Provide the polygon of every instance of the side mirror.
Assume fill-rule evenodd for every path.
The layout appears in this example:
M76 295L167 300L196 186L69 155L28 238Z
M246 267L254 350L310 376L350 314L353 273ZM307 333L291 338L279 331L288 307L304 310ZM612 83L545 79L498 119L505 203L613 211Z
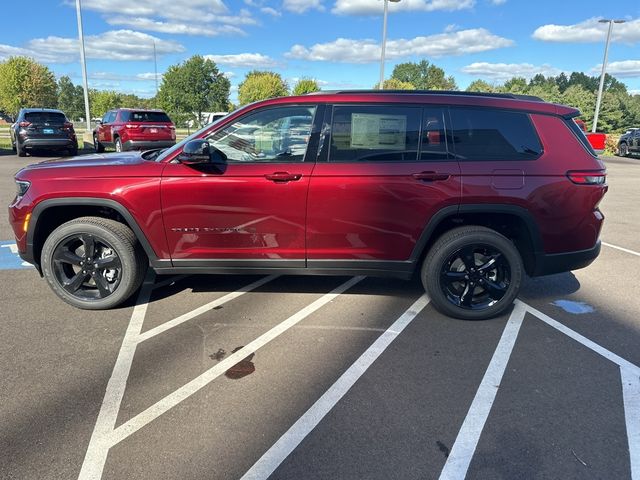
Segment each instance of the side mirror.
M178 157L178 161L186 165L217 164L226 164L227 159L226 155L214 147L211 147L207 140L198 139L196 140L192 140L185 144L182 152Z

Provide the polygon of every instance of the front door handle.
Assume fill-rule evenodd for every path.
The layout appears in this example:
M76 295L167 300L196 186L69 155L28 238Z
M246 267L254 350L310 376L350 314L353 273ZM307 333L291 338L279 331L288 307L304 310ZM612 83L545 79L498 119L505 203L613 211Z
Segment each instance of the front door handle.
M450 174L444 173L440 173L432 171L424 171L426 172L415 173L411 175L414 179L428 182L433 181L442 181L446 180L450 178Z
M274 182L279 183L285 183L291 181L297 181L302 178L302 174L292 174L288 172L273 172L275 173L265 175L265 178Z

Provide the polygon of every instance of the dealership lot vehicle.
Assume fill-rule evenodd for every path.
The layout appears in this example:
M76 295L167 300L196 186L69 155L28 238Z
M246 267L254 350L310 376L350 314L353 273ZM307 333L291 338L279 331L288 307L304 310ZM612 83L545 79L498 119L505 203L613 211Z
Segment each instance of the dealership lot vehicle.
M579 111L528 97L495 94L341 92L274 99L245 107L162 152L92 157L34 165L16 174L18 194L9 211L21 257L37 266L55 293L69 304L86 309L112 308L127 300L140 285L148 265L158 273L190 273L373 275L410 279L417 271L435 307L448 315L469 319L490 318L507 310L518 293L524 273L538 277L588 266L600 252L599 232L604 218L597 208L606 191L605 169L572 119ZM108 112L106 121L132 122L140 112Z
M166 113L160 110L122 109L107 111L92 133L95 151L100 154L107 147L112 147L118 152L133 150L140 150L162 148L173 146L176 140L175 126Z
M27 152L35 149L48 150L66 150L69 155L73 156L78 154L78 143L73 125L61 110L45 109L21 109L14 124L10 128L10 134L13 150L20 156L26 156Z
M453 464L467 464L450 478L590 478L637 479L640 446L633 430L640 408L634 401L634 366L640 365L637 287L627 275L640 261L640 213L625 207L635 198L640 172L637 160L606 159L611 189L601 205L607 216L602 235L603 249L596 263L575 272L524 280L516 308L491 321L465 322L443 316L425 301L420 283L380 278L268 276L161 276L147 279L148 303L140 295L119 309L85 312L58 301L39 279L33 268L21 266L14 243L0 242L1 368L0 438L2 478L92 478L114 479L199 478L263 478L281 479L318 478L438 478ZM5 155L0 163L0 202L11 202L12 174L31 160ZM0 238L10 240L12 232L7 222L0 223ZM469 425L482 425L482 432L470 430ZM460 445L476 446L471 453Z
M625 157L634 154L640 154L640 128L631 128L624 133L620 138L618 142L618 154L623 157Z

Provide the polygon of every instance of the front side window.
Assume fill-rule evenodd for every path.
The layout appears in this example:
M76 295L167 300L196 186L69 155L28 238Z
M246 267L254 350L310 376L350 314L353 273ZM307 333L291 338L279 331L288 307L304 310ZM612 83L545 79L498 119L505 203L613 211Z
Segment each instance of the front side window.
M247 115L223 129L211 133L206 139L216 148L226 154L228 162L300 162L304 159L312 129L316 106L292 106L291 107L269 108Z
M452 107L450 111L452 126L452 138L453 146L457 159L462 160L533 160L539 157L542 152L542 147L529 116L525 113L485 108L465 108Z
M329 157L329 162L416 161L417 157L421 115L421 108L395 106L335 106L331 128L331 137Z

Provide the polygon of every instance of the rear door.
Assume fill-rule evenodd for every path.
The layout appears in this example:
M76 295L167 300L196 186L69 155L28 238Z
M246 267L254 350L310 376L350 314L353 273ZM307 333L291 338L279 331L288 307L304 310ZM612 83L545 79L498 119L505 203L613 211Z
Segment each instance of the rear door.
M459 204L460 198L459 165L448 151L448 138L445 126L445 109L435 106L361 105L335 105L326 120L321 154L310 183L307 220L307 250L308 266L316 268L353 268L410 271L418 253L417 244L428 222L439 209Z

